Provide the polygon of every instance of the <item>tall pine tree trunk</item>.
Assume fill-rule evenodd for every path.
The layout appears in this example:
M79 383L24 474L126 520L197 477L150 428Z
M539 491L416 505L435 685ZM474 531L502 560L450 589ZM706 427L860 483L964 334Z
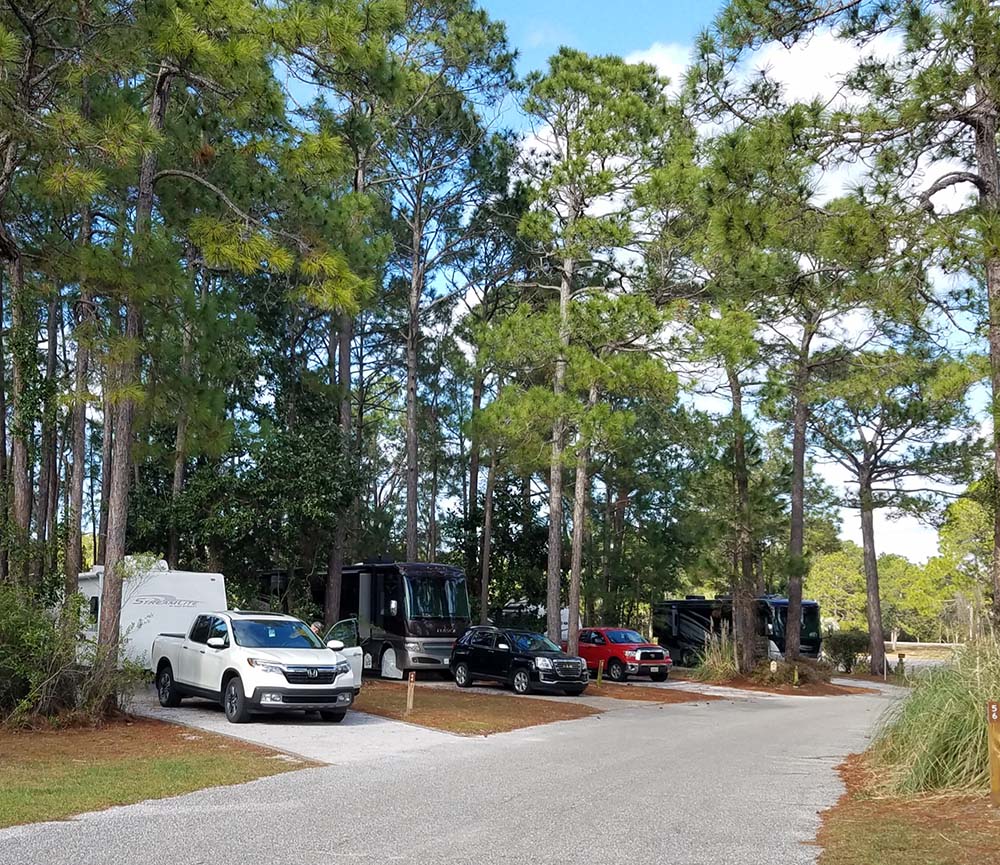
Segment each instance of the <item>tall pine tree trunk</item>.
M176 511L180 497L183 491L187 453L187 433L189 421L186 392L193 365L193 331L194 323L190 320L183 320L182 352L180 366L181 398L175 430L174 462L171 487L171 508L167 555L168 564L173 569L178 568L179 550L179 533L177 523ZM196 263L197 249L189 242L186 247L185 258L193 289L197 291L199 269ZM204 302L207 284L203 279L200 309Z
M58 292L50 299L47 316L46 337L47 347L40 444L40 465L37 504L35 509L37 543L35 558L32 568L35 582L39 585L43 580L46 561L45 546L49 539L49 519L56 467L56 429L57 411L55 403L55 373L57 357L59 302Z
M859 476L859 489L864 566L866 581L866 612L869 632L870 672L874 675L882 675L885 661L884 634L881 613L879 580L873 521L874 505L872 482L867 470L863 469Z
M130 391L139 384L140 357L127 355L112 361L110 375L111 385L122 392L113 407L112 418L113 441L112 446L104 577L101 598L98 642L107 650L106 663L117 663L127 522L127 509L130 484L132 439L134 430L135 399ZM157 157L154 150L144 156L141 163L134 222L133 255L143 257L150 239ZM155 80L149 112L151 126L159 133L164 127L171 75L165 65L160 66ZM130 345L138 347L142 329L142 313L139 299L131 294L126 303L125 337Z
M471 417L472 431L470 437L469 475L468 480L465 534L466 556L466 572L470 577L476 573L477 535L481 449L479 438L475 425L481 410L483 385L483 376L477 365L474 373L471 398Z
M1000 252L992 239L984 238L985 256L985 273L988 303L988 335L991 375L993 433L994 495L993 511L994 525L992 571L994 620L1000 623ZM976 157L980 176L983 182L979 195L979 206L988 225L1000 218L1000 157L997 144L998 126L998 103L990 87L981 82L976 85L976 96L979 107L975 129Z
M29 403L28 380L34 373L37 332L33 303L29 296L24 282L23 261L16 248L9 269L9 281L11 288L11 347L13 359L12 395L11 466L13 493L11 514L12 534L10 571L15 583L27 584L29 574L29 554L32 496L32 468L30 458L34 421L33 412Z
M64 561L64 593L67 600L78 591L78 576L83 567L82 544L82 516L87 437L87 407L89 392L90 341L95 320L95 312L89 280L84 277L80 281L80 297L76 306L74 332L76 345L74 377L74 392L69 428L71 460L68 482L69 490L69 502L67 512L67 543ZM82 248L90 247L93 220L91 210L88 206L82 211L79 243Z
M742 384L736 371L727 366L727 375L731 392L733 435L733 467L737 509L736 520L736 569L733 582L733 616L738 664L742 673L747 674L752 670L756 660L757 624L757 605L754 569L749 488L749 475L746 458L745 421L742 405Z
M483 531L480 591L480 624L484 625L488 624L492 536L494 505L494 496L497 468L497 456L495 450L492 455L488 471L484 505Z
M563 469L562 460L565 432L565 420L560 403L564 391L569 341L569 312L575 263L571 258L565 258L561 270L559 306L559 352L555 365L553 384L557 415L552 428L549 481L549 517L546 608L548 637L558 643L561 639L561 591L563 523Z
M792 459L790 514L788 597L785 658L793 662L800 654L802 587L805 573L804 532L805 461L808 414L807 390L809 371L809 353L813 330L812 318L805 322L797 360L793 390Z
M351 351L353 332L353 318L348 314L340 314L337 324L336 379L338 385L339 407L339 422L344 452L349 458L354 452L351 446L352 420L351 385ZM324 622L329 627L339 619L342 587L342 571L345 564L349 522L360 501L355 495L346 511L338 516L331 548L328 555L324 605ZM331 365L330 376L333 381L334 371Z
M406 425L405 438L406 460L406 556L408 561L416 561L418 556L418 483L419 477L417 419L417 376L420 302L423 289L423 261L419 213L414 213L412 236L412 264L408 303L408 322L406 344Z
M6 416L7 412L5 360L3 335L4 307L4 270L0 267L0 515L7 515L8 497L7 451L7 431ZM0 583L8 581L8 539L2 539L0 543Z
M581 435L577 453L573 513L573 529L571 543L571 560L569 594L568 653L574 655L578 652L580 623L580 607L583 555L586 525L587 503L589 488L589 442L584 441ZM592 410L596 404L598 393L596 385L591 385L588 398L587 409Z

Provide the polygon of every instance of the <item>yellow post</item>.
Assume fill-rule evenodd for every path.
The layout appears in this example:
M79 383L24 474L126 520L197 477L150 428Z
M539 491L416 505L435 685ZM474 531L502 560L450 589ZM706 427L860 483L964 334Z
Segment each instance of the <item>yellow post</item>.
M604 661L600 660L598 665L597 678L597 685L601 687L603 677Z
M415 672L411 671L408 677L408 681L405 714L409 714L413 708L415 684Z
M991 800L994 808L1000 809L1000 702L992 701L987 704L988 741L991 787Z

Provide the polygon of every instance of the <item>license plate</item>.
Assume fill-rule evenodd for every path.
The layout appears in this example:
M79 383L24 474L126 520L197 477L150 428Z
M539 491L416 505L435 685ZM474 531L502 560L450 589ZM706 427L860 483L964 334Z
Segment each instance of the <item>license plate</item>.
M657 666L653 666L649 667L649 672L654 673L660 672L659 671L659 667Z

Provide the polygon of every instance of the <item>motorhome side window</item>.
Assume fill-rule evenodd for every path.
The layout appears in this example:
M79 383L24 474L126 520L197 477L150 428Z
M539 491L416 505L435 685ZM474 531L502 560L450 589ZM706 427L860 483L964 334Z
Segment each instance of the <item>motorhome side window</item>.
M96 596L89 599L89 612L90 620L95 623L99 621L99 614L100 598Z
M206 643L208 638L211 621L210 617L206 616L199 616L192 627L189 639L193 642L202 643Z

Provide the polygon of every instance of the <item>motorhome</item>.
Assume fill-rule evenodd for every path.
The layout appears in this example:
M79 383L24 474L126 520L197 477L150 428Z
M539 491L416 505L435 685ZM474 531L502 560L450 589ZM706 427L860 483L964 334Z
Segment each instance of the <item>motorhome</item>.
M122 595L121 628L123 656L150 670L152 642L159 633L184 632L195 614L228 607L223 574L171 570L164 560L140 565L137 560L126 558ZM87 637L96 639L104 579L104 567L99 565L79 576L79 590L87 600L89 608L89 626Z
M465 573L457 567L430 563L379 562L362 562L342 569L341 618L326 634L326 640L337 639L347 646L361 645L364 669L380 673L383 677L400 679L410 670L428 670L447 671L453 644L471 625Z
M733 616L732 598L727 596L707 599L703 596L688 595L685 599L669 600L655 604L653 610L653 633L659 644L667 648L678 662L684 666L691 666L704 649L707 640L727 628L732 634ZM757 599L757 637L766 642L768 656L775 659L784 657L788 606L788 598L767 595ZM805 657L818 658L821 646L820 609L816 601L802 600L800 652Z

